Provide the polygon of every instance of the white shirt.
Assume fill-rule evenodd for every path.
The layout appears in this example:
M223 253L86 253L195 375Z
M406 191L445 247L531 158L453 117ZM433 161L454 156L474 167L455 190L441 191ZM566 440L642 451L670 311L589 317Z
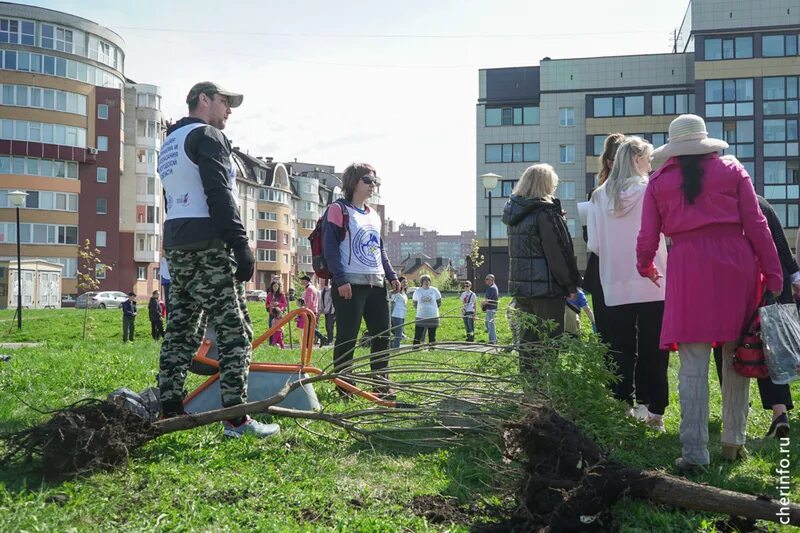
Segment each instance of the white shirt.
M347 204L349 219L349 225L347 234L340 244L340 258L345 271L349 274L363 274L384 275L381 253L381 220L376 210L369 208L363 213Z
M406 313L407 309L407 304L408 298L405 292L400 292L391 294L392 310L391 316L395 318L405 318Z
M441 300L441 295L438 289L434 287L425 288L420 287L415 290L413 297L413 301L417 303L416 315L416 319L420 319L439 318L439 311L437 303L437 300Z
M466 290L461 294L460 299L462 303L462 312L467 313L476 313L476 296L474 292L470 290Z

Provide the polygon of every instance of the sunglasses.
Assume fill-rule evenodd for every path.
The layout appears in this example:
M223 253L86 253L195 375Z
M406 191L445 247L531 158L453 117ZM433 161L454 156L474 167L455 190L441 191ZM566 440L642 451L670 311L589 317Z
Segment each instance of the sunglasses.
M374 185L379 186L380 184L380 180L376 177L368 176L364 176L359 179L363 182L368 185Z

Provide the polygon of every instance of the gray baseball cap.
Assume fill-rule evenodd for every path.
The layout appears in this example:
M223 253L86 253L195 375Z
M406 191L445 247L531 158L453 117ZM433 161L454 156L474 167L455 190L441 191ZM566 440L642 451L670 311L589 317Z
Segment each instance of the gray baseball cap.
M187 104L189 103L200 95L204 93L208 95L219 94L227 97L231 108L235 108L241 105L243 101L243 95L226 90L223 87L216 83L208 81L203 81L195 84L190 90L186 99Z

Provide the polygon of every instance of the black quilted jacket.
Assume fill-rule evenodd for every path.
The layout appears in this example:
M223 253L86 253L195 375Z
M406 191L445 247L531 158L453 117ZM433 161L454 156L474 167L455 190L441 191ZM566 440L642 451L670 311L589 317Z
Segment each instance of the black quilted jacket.
M503 215L503 222L508 226L509 248L509 291L512 296L539 298L559 298L575 292L581 281L574 253L572 241L562 211L560 201L555 198L552 203L539 198L529 198L513 195L506 204Z

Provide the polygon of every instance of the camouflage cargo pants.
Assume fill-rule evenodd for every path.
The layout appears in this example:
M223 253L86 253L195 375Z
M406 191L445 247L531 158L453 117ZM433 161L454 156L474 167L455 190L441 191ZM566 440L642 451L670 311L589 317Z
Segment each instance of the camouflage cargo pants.
M204 328L203 317L207 319L216 329L220 358L220 380L222 403L226 407L246 402L247 392L247 379L253 335L253 328L244 297L244 285L234 279L235 262L230 254L219 248L198 251L165 250L171 274L169 322L160 354L158 382L162 404L168 402L181 401L185 395L184 384L190 361L197 351L202 340Z

